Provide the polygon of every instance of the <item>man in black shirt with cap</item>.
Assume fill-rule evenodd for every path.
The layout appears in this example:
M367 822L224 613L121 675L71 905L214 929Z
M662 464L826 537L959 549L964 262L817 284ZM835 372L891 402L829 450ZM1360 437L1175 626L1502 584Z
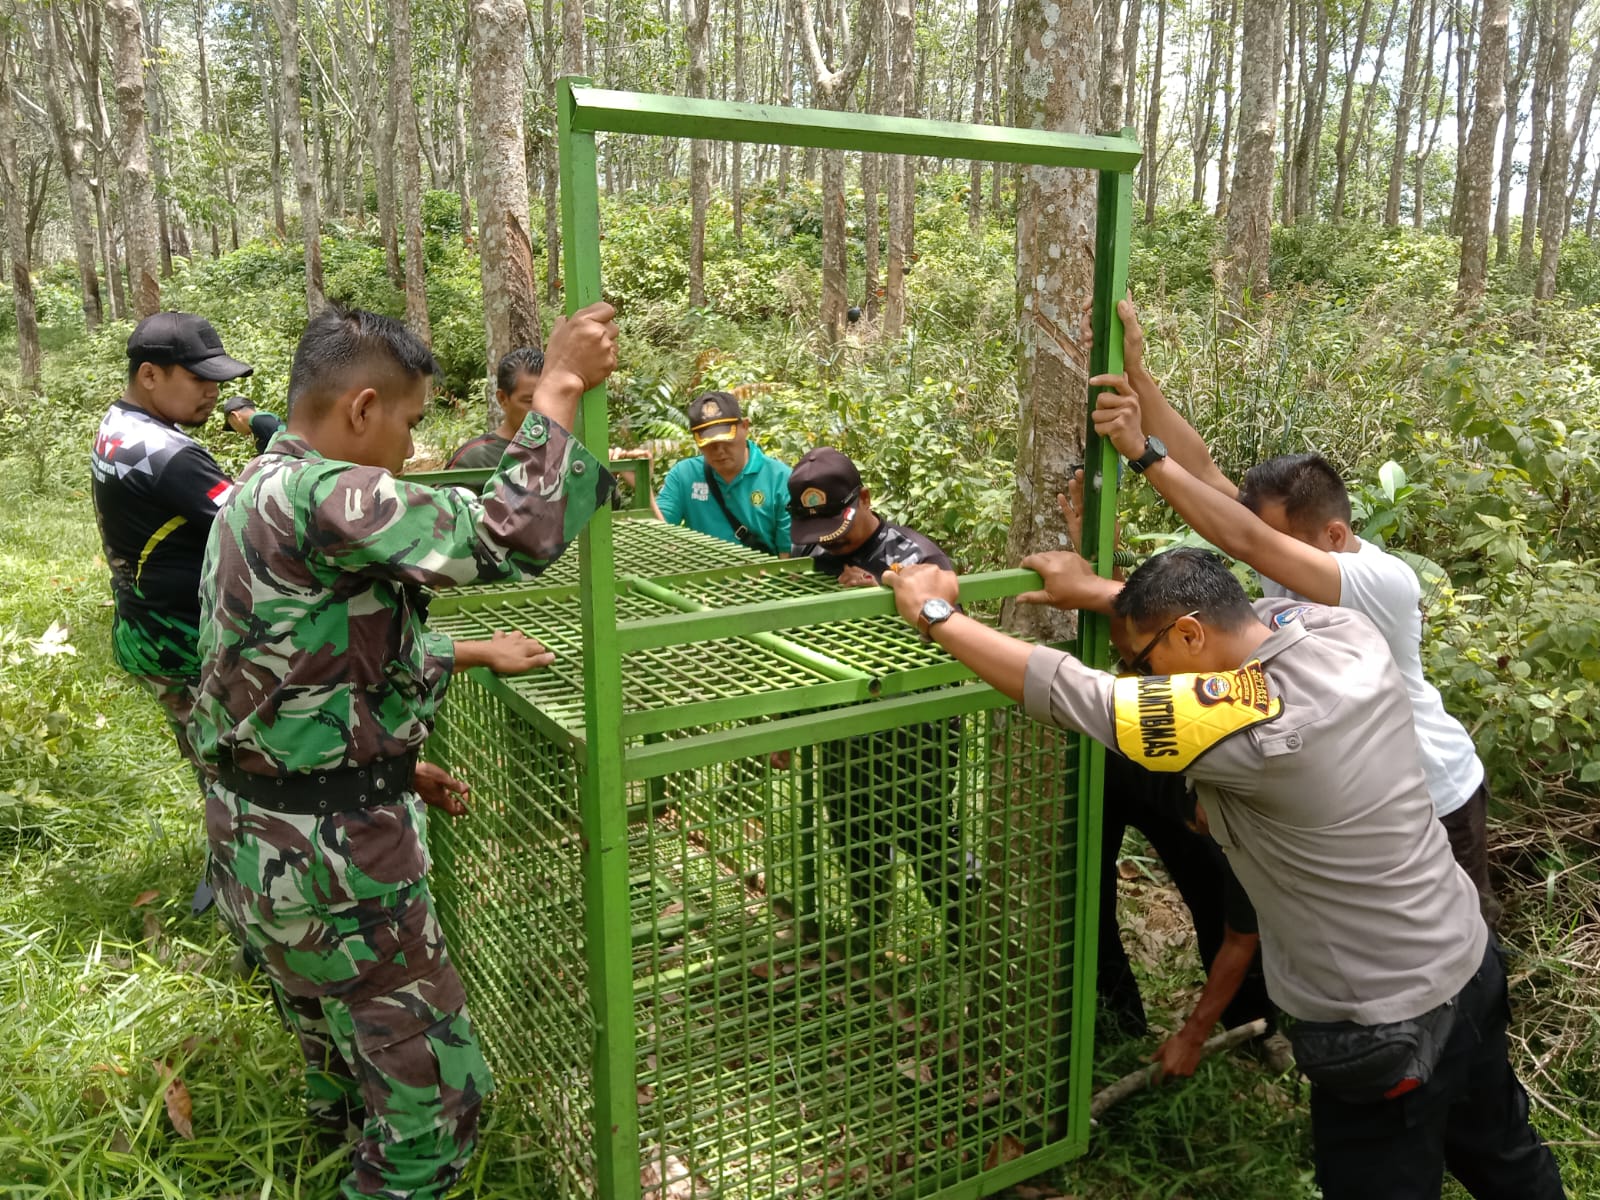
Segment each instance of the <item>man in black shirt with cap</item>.
M961 850L961 829L950 808L951 780L960 745L960 720L952 718L829 743L821 748L824 802L830 821L830 841L843 847L857 923L866 927L886 919L894 853L909 858L930 908L945 921L948 939L956 947L963 925L963 901L981 881L977 858ZM811 555L817 570L837 578L843 587L875 587L886 572L917 563L931 563L951 571L951 561L937 544L912 528L886 520L872 510L871 497L851 459L836 449L820 446L807 452L789 474L789 511L795 556Z
M161 701L182 752L194 763L185 727L198 674L199 575L204 548L214 518L233 485L210 453L183 430L202 426L218 404L219 385L251 374L252 367L227 355L212 324L190 313L162 312L142 320L128 340L128 388L104 416L92 452L93 496L115 602L113 637L116 662Z

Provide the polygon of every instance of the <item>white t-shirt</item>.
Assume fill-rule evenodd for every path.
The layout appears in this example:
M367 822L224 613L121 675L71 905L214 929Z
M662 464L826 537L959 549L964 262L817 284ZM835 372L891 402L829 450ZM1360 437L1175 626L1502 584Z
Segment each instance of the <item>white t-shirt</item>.
M1425 772L1436 815L1441 818L1461 807L1484 780L1484 768L1466 728L1445 710L1439 691L1425 679L1420 656L1421 618L1419 581L1409 564L1358 537L1358 551L1333 554L1341 574L1339 605L1361 613L1373 622L1383 636L1405 682L1411 704ZM1265 596L1304 599L1262 575L1261 582Z

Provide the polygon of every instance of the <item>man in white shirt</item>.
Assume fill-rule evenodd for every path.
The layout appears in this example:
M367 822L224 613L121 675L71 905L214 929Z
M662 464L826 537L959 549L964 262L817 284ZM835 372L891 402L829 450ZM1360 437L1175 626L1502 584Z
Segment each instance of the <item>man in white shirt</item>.
M1113 389L1100 395L1094 419L1097 427L1199 535L1260 573L1264 594L1353 609L1369 618L1381 632L1400 672L1410 704L1434 811L1448 834L1451 851L1476 886L1482 912L1492 927L1500 914L1488 878L1486 840L1487 788L1484 767L1463 724L1447 712L1437 689L1425 679L1421 659L1420 586L1411 565L1353 534L1348 493L1338 473L1320 455L1283 455L1253 467L1237 486L1219 470L1199 434L1171 406L1143 362L1144 337L1131 302L1118 306L1125 328L1125 376L1100 376L1091 382Z

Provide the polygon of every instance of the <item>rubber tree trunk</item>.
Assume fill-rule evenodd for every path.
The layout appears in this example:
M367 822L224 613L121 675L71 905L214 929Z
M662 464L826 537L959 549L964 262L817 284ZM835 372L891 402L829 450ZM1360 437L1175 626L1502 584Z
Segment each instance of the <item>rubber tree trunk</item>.
M1550 70L1554 55L1552 44L1554 15L1553 10L1562 0L1540 0L1537 25L1539 43L1535 50L1529 154L1523 203L1522 220L1517 253L1517 265L1524 271L1531 271L1534 263L1534 245L1538 224L1539 203L1542 187L1548 112L1550 104Z
M158 221L150 162L145 106L144 47L138 0L106 0L119 126L121 204L124 215L132 314L138 321L161 310L159 249L157 243Z
M691 142L690 185L692 214L689 259L689 304L695 308L703 308L706 302L704 281L705 237L710 195L711 142L694 138ZM706 99L709 67L709 0L682 0L688 50L687 86L689 97Z
M393 70L391 94L392 124L395 131L394 152L399 171L400 189L399 206L405 246L404 273L407 325L431 345L431 326L426 289L425 247L421 203L422 192L418 116L414 93L411 12L411 0L395 0L393 10Z
M1576 0L1552 0L1553 50L1550 71L1551 104L1549 122L1549 141L1544 160L1539 217L1540 251L1533 292L1535 300L1551 300L1555 297L1557 269L1566 222L1568 194L1567 180L1570 165L1571 133L1567 119L1567 97L1570 69L1570 55Z
M883 333L891 341L899 337L905 326L907 307L907 287L906 274L915 214L915 160L907 156L893 155L882 158L883 167L889 178L888 199L888 250L885 269L885 296L883 310ZM914 0L889 0L890 67L887 112L897 116L908 116L914 111L914 65L916 22Z
M1218 327L1229 331L1242 314L1246 295L1261 293L1266 282L1269 253L1278 97L1277 90L1279 57L1277 50L1283 40L1284 0L1241 0L1242 23L1238 152L1231 185L1221 270L1223 305Z
M1411 0L1401 84L1395 104L1395 140L1392 152L1385 209L1384 225L1398 228L1401 192L1404 178L1412 109L1417 88L1418 62L1421 45L1425 0Z
M529 232L529 207L523 121L524 63L527 40L526 12L520 0L474 0L469 10L472 132L489 372L505 354L517 347L541 347L541 330ZM491 387L486 391L490 427L499 420Z
M32 391L37 385L42 365L27 227L27 188L18 153L17 82L13 73L17 67L16 58L6 43L0 40L0 199L5 211L5 235L10 266L18 346L19 382L24 389Z
M1030 552L1061 548L1064 535L1054 497L1067 488L1069 466L1081 460L1086 415L1088 348L1078 316L1092 295L1097 186L1094 172L1028 166L1020 172L1017 211L1017 252L1020 427L1011 523L1006 560L1014 563ZM1092 133L1099 106L1093 0L1019 0L1014 11L1018 64L1012 87L1019 127ZM1074 619L1050 607L1007 604L1003 617L1009 630L1052 640L1069 636Z
M285 118L282 125L295 179L305 255L305 286L308 315L315 316L325 305L320 227L320 208L319 195L301 115L300 50L298 0L270 0L273 17L278 29L280 44L279 71L279 108Z
M1480 302L1485 292L1496 135L1501 118L1505 116L1505 80L1507 61L1510 0L1485 0L1482 14L1474 109L1461 174L1461 203L1462 245L1456 302L1458 310L1467 310Z
M93 223L93 203L85 158L87 124L78 95L64 66L67 49L64 43L58 14L52 9L42 15L39 41L47 82L44 88L52 131L66 181L75 258L79 276L81 300L87 331L97 331L103 318Z

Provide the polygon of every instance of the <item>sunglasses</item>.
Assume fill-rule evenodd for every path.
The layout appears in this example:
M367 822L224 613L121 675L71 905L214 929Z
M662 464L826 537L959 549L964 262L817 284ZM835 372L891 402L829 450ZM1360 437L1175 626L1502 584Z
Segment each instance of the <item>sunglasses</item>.
M1200 610L1192 610L1174 618L1162 627L1127 665L1130 672L1137 675L1145 676L1152 674L1149 656L1175 626L1180 621L1186 618L1198 616Z

